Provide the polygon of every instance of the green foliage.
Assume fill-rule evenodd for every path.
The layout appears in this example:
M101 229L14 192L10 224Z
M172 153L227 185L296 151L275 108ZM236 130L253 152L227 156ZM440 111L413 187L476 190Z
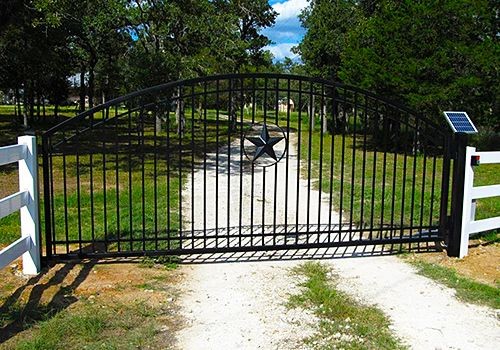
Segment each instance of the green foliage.
M271 26L277 15L266 0L213 1L207 0L172 1L84 0L80 1L62 0L9 0L0 15L0 89L22 102L30 124L34 121L35 110L45 98L57 105L65 101L70 92L79 95L80 111L97 104L97 96L105 100L139 89L174 80L217 73L249 71L272 65L271 55L262 49L271 42L261 33L261 29ZM79 75L78 85L69 90L68 77ZM88 95L88 107L84 104Z
M461 0L431 1L396 1L392 0L366 1L314 1L302 12L301 19L307 33L298 48L308 71L314 74L328 77L337 76L341 81L368 89L394 100L402 102L436 120L442 120L440 112L444 110L467 110L477 124L498 127L500 84L498 70L500 63L500 46L498 40L498 2L485 0L473 1Z
M300 16L302 25L307 31L302 41L294 50L300 54L310 74L327 78L338 79L338 73L341 63L341 56L344 51L347 44L347 35L351 29L359 25L361 18L361 11L356 5L356 1L352 0L327 0L323 1L312 1L309 6L304 9Z

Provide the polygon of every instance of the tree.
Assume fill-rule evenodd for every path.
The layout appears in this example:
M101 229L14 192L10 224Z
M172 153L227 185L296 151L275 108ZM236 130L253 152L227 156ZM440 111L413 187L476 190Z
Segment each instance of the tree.
M86 92L89 98L89 107L93 107L96 82L96 71L98 63L104 61L109 63L115 60L119 55L127 50L130 43L130 35L126 30L127 0L84 0L80 1L62 0L35 0L36 8L44 15L44 22L39 24L54 28L61 28L67 32L68 46L71 50L75 68L80 74L80 110L84 109ZM99 84L106 89L106 74ZM88 89L85 89L84 80L88 72Z
M32 123L35 112L35 104L38 105L37 112L39 117L41 101L48 97L59 98L64 95L60 88L60 82L65 80L70 70L68 51L65 45L65 34L60 30L53 28L46 28L34 25L42 20L41 14L34 9L32 1L26 0L11 0L6 5L5 11L0 16L6 20L0 26L0 89L13 89L17 100L23 100L24 110L24 123L25 127Z
M299 16L303 27L307 30L306 34L298 46L294 48L294 52L300 55L307 71L312 75L337 80L339 79L338 72L342 62L342 55L347 44L347 34L361 23L363 17L362 12L355 0L312 0Z
M460 109L469 111L474 120L481 124L498 125L500 84L498 72L500 65L500 47L498 41L498 19L499 9L498 2L483 0L474 1L458 0L435 1L427 0L418 2L386 0L382 2L372 17L349 32L347 44L341 56L341 67L339 76L342 80L371 90L395 100L403 101L415 109L439 119L441 110Z

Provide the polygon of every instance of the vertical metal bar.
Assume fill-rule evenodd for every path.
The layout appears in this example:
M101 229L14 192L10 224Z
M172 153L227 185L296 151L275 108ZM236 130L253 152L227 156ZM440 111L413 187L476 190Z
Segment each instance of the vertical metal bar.
M166 203L167 226L166 228L167 250L171 249L172 234L171 227L171 205L170 201L171 191L170 181L171 183L170 168L171 156L170 131L170 100L167 100L166 111L167 109L166 126L165 124L166 134L166 194L167 192Z
M239 226L238 243L238 247L242 247L242 227L243 205L243 157L244 139L243 135L244 121L244 80L245 79L241 78L240 85L240 127L239 125L240 131L240 158L239 181Z
M158 163L157 154L158 150L157 149L157 117L159 121L158 109L158 105L156 103L154 111L154 119L152 119L153 125L153 175L154 181L153 179L154 191L154 228L155 250L158 250L159 246L158 235L158 200L157 167Z
M233 125L232 126L233 110L233 82L231 78L228 80L229 88L228 124L227 137L227 191L226 202L227 208L227 220L226 224L227 230L226 232L227 236L227 247L231 246L230 245L230 216L231 204L230 202L231 198L230 194L231 174L230 168L231 160L231 133Z
M262 172L263 176L263 180L262 185L263 183L262 192L262 225L261 230L262 228L262 244L264 247L265 243L265 208L266 198L265 194L266 188L266 169L264 166ZM267 120L267 102L268 82L267 78L268 77L264 78L264 100L263 105L264 121L264 125L266 124Z
M449 232L450 228L448 225L448 213L449 187L451 164L451 158L452 154L451 145L451 137L447 134L444 139L443 159L442 170L441 184L440 199L440 205L439 230L442 236L447 240L449 239Z
M390 237L391 241L393 239L394 231L395 208L396 187L397 169L397 150L395 150L394 153L393 163L392 182L392 188L391 209L390 230Z
M64 212L65 233L66 247L66 254L68 254L70 250L69 247L69 235L68 226L69 228L68 221L68 212L67 191L67 174L66 167L67 169L66 158L66 154L64 153L62 154L63 162L63 180Z
M250 208L250 246L253 246L254 230L254 194L255 169L254 164L255 163L251 162L251 185ZM254 76L252 79L252 118L251 116L252 122L252 126L255 122L256 106L256 79Z
M115 117L114 115L115 123L115 171L116 193L116 208L117 238L117 250L121 252L121 247L120 212L120 205L119 188L120 190L119 181L119 136L118 119L117 106L115 106Z
M427 160L427 156L425 148L425 146L422 147L423 157L422 180L421 198L420 205L420 215L419 230L422 231L423 223L424 210L425 200L425 192L426 174Z
M375 202L375 198L376 186L375 188L377 173L377 145L375 142L374 144L373 161L372 184L371 202L370 219L370 231L369 236L371 241L373 238L374 222ZM379 114L379 101L376 101L375 114L375 116L377 120L377 124L378 124ZM376 130L373 131L376 132Z
M274 186L273 209L273 246L277 245L276 244L276 220L277 202L277 198L278 176L278 167L276 163L273 167L274 167ZM279 123L279 108L278 104L279 90L279 78L276 78L275 95L275 124L278 125Z
M416 127L414 131L413 156L412 182L411 198L410 221L410 239L413 235L414 221L413 223L414 218L415 196L416 175L418 144L419 118L416 118Z
M89 178L90 184L90 204L91 226L91 230L92 248L92 252L96 252L95 245L95 218L94 211L95 213L94 202L94 179L93 172L94 168L93 161L93 149L89 149L89 170L90 180ZM94 114L90 114L91 122L91 137L92 139L94 120L93 122Z
M140 113L140 130L139 135L140 139L141 169L141 184L142 216L142 249L146 251L146 221L145 208L146 204L145 199L146 195L145 188L145 146L144 148L145 138L144 130L145 128L144 114L144 110L145 109L141 108Z
M183 186L182 181L182 166L183 166L182 162L183 146L182 139L184 133L181 126L179 126L178 129L180 131L177 136L178 138L179 152L179 156L178 160L179 162L178 166L179 174L179 186L178 190L179 196L179 238L178 236L179 242L179 249L182 249L183 225L182 202L182 190ZM181 112L180 110L181 118L183 113L182 103L183 95L182 97L183 87L179 85L178 90L177 104L180 104ZM177 122L182 123L182 119Z
M386 114L382 116L383 120L383 162L382 179L381 202L380 225L380 238L383 239L382 235L384 226L385 198L386 177L387 173L387 142L388 138L387 131L388 118L386 109Z
M195 167L194 157L195 149L194 128L195 118L195 97L194 84L193 84L190 91L191 95L191 146L190 144L191 150L191 232L191 248L195 249L194 248L195 236L195 202L195 183L194 179Z
M369 102L369 98L365 93L364 98L365 105L364 103L363 120L363 149L362 160L361 183L361 198L360 217L360 221L359 225L361 230L360 237L364 234L362 233L365 225L364 214L365 214L364 210L365 206L365 186L366 174L367 152L367 135L369 126L368 115Z
M78 209L77 207L78 227L78 238L79 254L83 253L82 252L82 228L81 205L81 192L80 169L80 156L79 147L75 147L76 153L76 166L77 188L77 203Z
M133 187L132 164L132 136L131 131L132 125L132 118L131 111L129 110L127 111L128 121L128 190L129 194L128 194L129 228L129 232L130 238L129 247L130 251L133 251L133 233L134 235L133 226Z
M344 88L344 104L342 110L342 140L341 163L341 170L340 189L340 193L339 216L339 226L342 230L343 224L342 220L343 222L344 189L345 163L346 129L347 127L345 106L346 104L346 91ZM352 234L349 230L349 242L351 239ZM341 233L339 236L339 241L343 239Z
M203 139L203 147L204 151L203 160L203 238L204 236L203 243L203 247L206 248L207 238L207 177L207 122L208 124L207 117L207 83L205 80L203 91L203 128L204 132Z
M402 238L404 230L404 226L405 206L406 183L407 161L407 145L403 144L404 149L403 164L403 170L402 189L401 208L400 229L400 238ZM406 134L408 128L406 125L404 133L405 132Z
M336 112L335 103L335 82L332 82L332 95L331 99L332 107L332 114L330 138L330 197L328 201L328 243L332 243L332 226L333 204L333 171L335 170L334 166L335 162L335 117L336 119L335 110Z
M329 187L329 203L328 208L329 212L328 227L328 243L332 243L331 237L332 225L333 203L334 176L335 150L335 120L336 116L335 114L336 110L335 105L335 85L336 84L332 83L332 95L331 100L332 106L332 110L331 114L332 118L331 123L330 158L330 166ZM341 227L338 227L339 231L341 230Z
M107 164L106 157L106 137L103 137L102 146L103 147L102 152L102 161L103 167L102 171L103 183L103 219L104 231L105 251L109 250L108 249L108 242L107 219L107 193L106 162ZM103 111L104 117L106 120L107 110ZM103 130L105 127L103 124Z
M295 244L298 244L299 234L299 212L300 186L301 166L300 162L301 156L301 140L302 108L302 80L299 80L299 84L298 91L299 89L298 106L298 132L297 155L297 171L296 194L296 229L297 233L295 237Z
M54 155L50 153L49 157L50 179L50 192L51 206L52 210L50 211L51 219L50 221L51 225L52 238L52 242L54 242L53 247L53 251L55 255L57 253L56 246L56 237L55 214L55 202L54 187L54 183L53 168L54 170L53 159ZM52 151L52 143L51 141L50 148Z
M289 160L290 146L289 142L290 138L290 113L291 115L290 106L290 95L291 85L289 77L287 80L287 97L286 104L287 108L286 117L287 121L286 122L286 140L287 144L286 157L285 183L285 189L284 193L285 197L284 201L285 206L284 213L284 233L286 237L288 230L288 200L289 168ZM286 238L283 243L286 244Z
M436 170L436 165L437 157L435 153L433 156L432 170L431 191L430 203L429 218L429 226L433 226L433 216L434 210L435 190Z
M323 158L324 136L324 97L325 93L324 84L323 82L321 85L320 111L320 142L319 165L319 177L318 179L319 183L318 198L318 227L317 242L320 243L319 239L320 239L321 224L322 192L323 170Z
M307 210L306 225L307 229L306 236L306 242L309 243L310 233L310 213L311 191L311 170L312 164L312 136L314 125L314 109L313 84L311 81L309 84L309 94L308 115L309 119L308 142L308 155L307 178Z
M216 82L216 150L215 173L216 173L215 180L215 190L216 194L220 193L219 192L219 131L220 109L220 80L217 79ZM218 248L219 226L219 211L218 209L219 205L218 199L218 195L215 195L215 247Z
M356 154L357 122L357 109L358 97L357 92L354 92L354 110L353 123L352 146L352 155L351 178L350 212L349 217L349 230L351 233L353 229L354 213L355 184L356 176L355 178L356 170ZM360 235L359 239L362 239L362 231L360 231ZM351 235L350 236L349 240L352 240ZM347 103L346 106L347 110Z
M45 232L46 256L49 260L52 256L52 241L51 218L51 213L53 210L53 206L51 206L50 172L49 161L49 138L46 136L42 136L43 163L43 172L44 206L45 228Z

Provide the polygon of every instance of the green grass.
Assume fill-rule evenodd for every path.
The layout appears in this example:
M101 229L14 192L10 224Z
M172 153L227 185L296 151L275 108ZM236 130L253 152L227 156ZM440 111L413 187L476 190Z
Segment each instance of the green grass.
M416 259L404 259L416 268L418 273L424 276L432 279L446 286L454 289L458 298L464 301L477 304L489 306L496 309L500 309L500 286L495 287L474 281L459 274L454 269Z
M143 302L132 302L128 306L120 303L106 304L92 303L88 301L74 309L67 309L34 325L28 336L20 338L15 344L10 343L7 348L33 350L82 349L128 349L145 348L154 344L155 335L160 331L154 319L159 316L159 310L154 309Z
M337 289L335 285L335 278L329 268L319 262L307 262L293 269L292 273L305 278L305 282L301 283L302 293L290 297L288 307L293 308L299 307L309 310L315 314L319 319L315 334L305 340L306 345L311 348L319 350L328 349L402 349L406 348L402 342L392 334L389 328L389 320L381 311L374 307L362 305L351 297Z
M500 184L500 164L483 164L474 168L474 186L484 186L489 185ZM477 200L476 215L476 219L482 219L491 217L498 216L500 212L500 197L491 197ZM500 229L495 231L500 233ZM498 148L500 150L500 144Z
M433 160L426 159L422 156L414 156L391 153L385 154L368 150L365 154L363 149L354 144L354 138L348 134L344 139L339 135L334 136L333 181L330 182L331 151L332 135L324 135L323 142L323 150L320 154L320 138L318 133L314 133L312 138L311 155L312 159L311 172L314 187L322 189L325 193L329 193L332 186L334 208L343 213L344 217L359 227L366 225L375 227L409 225L422 225L437 224L439 217L439 206L440 192L442 160L437 158L434 166ZM309 154L307 133L303 132L301 152L303 159L307 159ZM302 170L302 176L307 177L308 166L304 166ZM433 180L432 174L435 167L436 175ZM432 184L434 180L434 191L432 191ZM319 173L322 168L321 181ZM412 179L415 171L415 181ZM394 217L390 214L394 211Z

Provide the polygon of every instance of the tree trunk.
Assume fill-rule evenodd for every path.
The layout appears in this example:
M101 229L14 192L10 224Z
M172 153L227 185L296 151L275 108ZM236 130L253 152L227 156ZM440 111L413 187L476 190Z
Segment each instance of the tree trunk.
M56 103L54 109L54 117L57 118L58 116L58 111L59 107L58 103Z
M14 114L16 121L20 115L20 113L18 109L18 100L19 92L18 88L16 88L14 94L15 92L14 103Z
M40 119L41 113L40 114L41 110L41 104L40 99L41 101L40 93L37 93L37 121L41 120Z
M46 111L45 98L43 98L42 101L42 108L43 118L46 119Z
M184 117L184 102L180 99L181 91L179 87L178 92L176 107L176 117L177 129L177 133L182 136L184 129L185 120Z
M328 131L327 114L327 110L326 103L323 104L322 120L323 130L323 134L326 134Z
M82 112L85 110L85 99L86 95L85 88L85 67L83 66L81 67L80 76L80 88L79 95L80 93L79 100L80 98L79 105L79 111Z
M29 123L32 123L34 119L35 105L35 104L34 83L32 81L30 85L29 100Z
M93 107L94 105L94 97L95 79L95 75L94 71L95 67L95 64L91 66L91 67L89 70L89 82L88 93L89 105L89 109Z
M311 130L314 130L315 126L315 97L313 94L312 97L309 101L309 103L310 105L308 110L309 114Z
M27 85L25 82L24 86L23 103L23 126L26 130L28 127L28 109L27 111L28 105L28 100Z

